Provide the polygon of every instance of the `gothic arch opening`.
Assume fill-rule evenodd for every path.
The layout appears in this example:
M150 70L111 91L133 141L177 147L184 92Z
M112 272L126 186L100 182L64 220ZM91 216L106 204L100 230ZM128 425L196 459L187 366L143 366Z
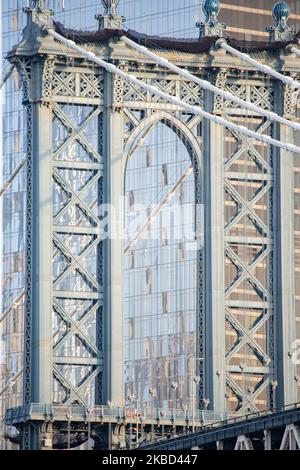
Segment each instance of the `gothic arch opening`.
M195 237L196 217L196 189L192 150L191 145L179 130L168 120L159 120L147 126L131 146L128 157L125 175L125 224L126 238L125 245L124 308L125 398L129 407L135 412L156 413L157 409L172 410L182 410L195 408L195 378L197 366L197 253Z

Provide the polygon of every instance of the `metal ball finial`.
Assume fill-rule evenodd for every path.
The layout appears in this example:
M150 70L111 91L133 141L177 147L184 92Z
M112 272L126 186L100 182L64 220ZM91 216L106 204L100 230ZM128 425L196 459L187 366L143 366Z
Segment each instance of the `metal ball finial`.
M287 20L291 12L291 10L289 4L285 2L277 2L273 7L273 8L272 12L275 19L279 21L286 20Z
M208 17L213 16L217 16L220 12L221 7L220 5L220 1L218 0L205 0L202 7L204 12Z
M267 28L267 30L270 34L270 40L271 42L275 41L292 40L295 33L294 29L288 26L288 19L290 15L291 11L289 4L285 2L278 2L273 6L272 13L275 20L275 24Z
M202 7L207 19L208 19L213 22L217 22L217 15L219 14L220 10L220 1L218 0L205 0Z
M33 9L39 10L40 11L44 11L46 9L45 0L31 0L29 4L29 7Z
M218 21L218 15L221 9L220 0L204 0L202 4L202 9L205 15L205 21L196 24L200 30L200 38L210 36L210 37L214 36L218 36L222 37L223 35L224 29L226 29L226 25Z

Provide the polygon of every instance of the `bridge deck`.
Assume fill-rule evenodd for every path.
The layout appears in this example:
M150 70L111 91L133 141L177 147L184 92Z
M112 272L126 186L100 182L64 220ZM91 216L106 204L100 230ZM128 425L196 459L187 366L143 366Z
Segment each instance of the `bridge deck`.
M90 422L96 424L118 424L122 423L127 424L132 424L157 425L187 427L193 425L198 428L206 424L220 421L220 416L214 412L209 410L195 411L193 414L192 411L172 410L154 409L147 412L143 409L142 413L135 409L119 407L97 406L90 408L78 405L57 405L31 404L7 410L5 421L7 425L15 425L31 421L39 421L41 422L49 420L56 422L62 422L83 423Z
M255 414L247 415L219 422L215 422L204 426L200 432L192 433L183 435L176 438L158 442L142 447L142 449L179 450L190 449L194 447L200 447L229 439L236 438L241 435L250 435L268 429L278 429L290 424L300 423L300 402L283 408L282 410L273 412L269 411Z

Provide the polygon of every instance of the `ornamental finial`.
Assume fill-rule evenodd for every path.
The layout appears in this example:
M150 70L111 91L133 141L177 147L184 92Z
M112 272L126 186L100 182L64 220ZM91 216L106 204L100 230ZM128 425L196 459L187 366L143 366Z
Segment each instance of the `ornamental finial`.
M113 17L117 16L117 8L120 0L102 0L102 4L103 4L105 10L105 14Z
M23 9L27 16L27 24L31 24L34 23L38 25L48 25L48 26L52 25L52 16L54 16L54 12L48 9L45 3L45 0L30 0L29 5Z
M275 24L267 28L267 30L270 34L270 42L279 41L292 40L295 34L295 30L289 27L287 23L288 17L290 16L291 10L289 4L285 2L277 2L273 7L272 13L275 20Z
M219 0L204 0L202 7L203 11L205 15L205 21L201 22L196 25L200 30L200 37L214 36L218 36L222 37L225 29L226 29L226 25L219 22L217 18L221 8Z
M30 9L35 10L39 12L44 12L46 10L45 1L46 0L31 0L29 3L30 6L29 7Z
M101 0L104 8L104 15L96 15L96 19L99 20L99 30L106 29L120 29L125 18L117 15L117 10L120 0Z

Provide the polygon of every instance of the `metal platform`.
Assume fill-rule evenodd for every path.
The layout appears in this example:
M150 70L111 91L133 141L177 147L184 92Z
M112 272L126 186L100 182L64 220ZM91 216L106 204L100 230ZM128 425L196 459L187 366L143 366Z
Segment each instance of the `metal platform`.
M200 432L182 436L140 447L143 449L176 450L193 449L197 448L202 449L216 447L220 450L219 443L222 443L222 447L230 449L235 448L238 439L242 437L248 439L251 443L254 441L264 441L265 445L265 450L269 450L274 447L281 448L286 433L291 431L292 427L298 434L297 424L300 423L300 402L283 408L279 410L270 411L235 417L227 420L204 425ZM277 446L272 445L272 431L274 432L273 441L277 441ZM266 449L267 440L269 440L270 449ZM265 434L270 433L268 437Z
M7 410L5 421L7 425L12 426L19 425L28 422L35 422L52 421L61 423L70 421L73 423L83 423L90 422L96 424L131 424L142 423L145 425L159 425L185 427L194 425L196 427L217 422L220 422L221 416L213 411L209 410L200 410L193 413L191 411L155 409L150 411L144 410L140 412L135 409L119 407L99 406L89 408L78 405L72 405L68 406L60 405L55 405L31 404Z

